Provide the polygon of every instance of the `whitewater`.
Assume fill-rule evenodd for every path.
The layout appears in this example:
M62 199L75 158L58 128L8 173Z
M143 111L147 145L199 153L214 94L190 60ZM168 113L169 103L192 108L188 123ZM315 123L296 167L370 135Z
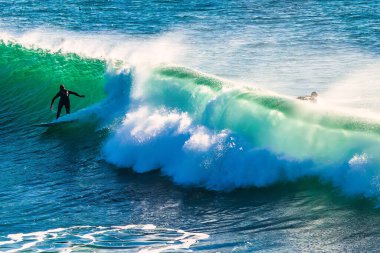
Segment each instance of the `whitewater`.
M337 1L327 7L310 3L298 8L290 5L272 7L272 12L293 19L294 27L283 26L274 16L258 11L256 23L245 24L241 27L234 22L248 22L245 15L241 21L228 18L226 28L216 18L225 12L239 16L231 6L213 3L205 6L189 5L186 14L162 7L171 3L154 4L158 13L172 12L174 19L195 15L192 27L166 20L161 24L153 23L149 32L136 20L126 31L116 17L124 6L116 0L108 10L99 3L83 16L95 20L96 27L87 24L79 29L36 18L37 6L31 7L30 14L22 14L23 6L15 9L30 22L19 28L11 24L12 12L3 11L0 36L0 91L3 97L0 103L1 168L2 176L0 201L5 205L1 211L0 252L38 251L69 252L100 252L114 250L137 252L173 252L202 251L206 252L297 251L375 251L379 234L380 176L380 128L378 94L379 67L378 46L366 29L371 29L375 18L367 14L358 40L351 44L349 26L340 19L335 32L325 31L315 23L321 16L306 12L310 8L328 16L323 22L331 19L335 11L347 13ZM49 105L61 82L68 88L86 96L83 100L72 99L72 113L57 120L76 122L46 129L35 129L32 125L53 120L55 111L49 111ZM295 98L315 90L319 92L318 103L309 103ZM77 16L88 5L76 5L68 11ZM326 39L321 45L314 44L321 28ZM264 6L248 5L238 7L254 12ZM134 12L140 8L150 8L132 4ZM270 16L271 23L259 18ZM304 42L299 35L306 30ZM68 19L66 24L80 24ZM298 14L296 8L308 14ZM368 10L376 8L369 3Z

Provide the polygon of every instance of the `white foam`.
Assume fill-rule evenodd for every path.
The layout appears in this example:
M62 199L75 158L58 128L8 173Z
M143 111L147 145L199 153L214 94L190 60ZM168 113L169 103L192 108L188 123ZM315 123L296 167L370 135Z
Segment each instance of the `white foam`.
M345 145L342 152L336 147L334 156L329 155L335 160L318 160L316 156L305 159L292 157L283 153L277 153L269 148L255 147L237 135L228 130L216 131L195 123L187 113L163 109L153 109L149 107L139 107L138 109L128 111L122 125L109 137L104 146L103 152L106 160L120 167L132 168L138 172L143 172L160 169L162 173L169 176L178 184L202 186L213 190L227 190L239 187L256 186L260 187L272 184L281 180L294 180L307 175L317 176L330 182L339 187L346 193L352 195L360 194L370 197L379 197L380 175L377 168L379 160L372 155L378 151L377 140L367 139L361 135L333 132L336 136L336 141L350 139L352 147L364 151L350 156ZM328 131L319 126L316 131ZM298 143L288 143L289 147ZM299 150L303 146L297 146ZM285 140L288 136L283 136ZM333 144L335 140L331 140Z
M293 161L273 154L265 149L255 149L245 148L229 131L214 132L204 127L194 125L186 114L163 110L153 110L143 107L136 111L132 111L127 114L122 126L110 138L105 145L104 150L105 159L121 167L130 167L139 172L143 172L160 168L164 174L171 176L176 183L201 185L213 189L222 189L253 185L260 186L272 183L280 178L283 170L296 168L302 166L302 162ZM305 170L298 170L297 177L311 171ZM155 122L160 119L160 123Z

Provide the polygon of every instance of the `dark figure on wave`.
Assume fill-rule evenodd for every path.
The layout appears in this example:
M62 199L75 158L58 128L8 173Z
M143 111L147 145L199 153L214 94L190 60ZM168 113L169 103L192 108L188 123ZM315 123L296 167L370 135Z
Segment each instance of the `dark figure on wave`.
M53 105L56 98L60 97L58 108L56 116L56 119L58 119L60 115L62 107L65 106L66 112L68 115L70 112L70 104L69 95L72 94L79 97L83 98L86 96L82 95L79 95L78 93L65 89L64 85L62 83L60 86L60 91L56 94L52 100L51 104L50 109L53 109Z
M313 91L310 96L300 96L296 98L298 99L308 101L314 103L315 103L317 102L317 98L318 96L317 92Z

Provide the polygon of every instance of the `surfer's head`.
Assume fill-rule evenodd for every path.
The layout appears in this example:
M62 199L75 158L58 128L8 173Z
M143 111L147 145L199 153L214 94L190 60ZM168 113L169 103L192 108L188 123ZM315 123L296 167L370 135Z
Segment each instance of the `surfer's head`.
M60 85L60 90L64 90L65 88L63 84Z
M318 96L317 92L313 91L311 94L311 97L316 98Z

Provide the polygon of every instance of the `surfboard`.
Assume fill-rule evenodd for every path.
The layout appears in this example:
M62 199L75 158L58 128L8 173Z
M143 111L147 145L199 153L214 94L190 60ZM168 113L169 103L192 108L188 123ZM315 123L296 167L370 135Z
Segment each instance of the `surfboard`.
M71 123L77 122L77 120L72 120L68 121L59 121L55 122L55 121L43 123L36 124L32 126L41 127L49 127L61 125Z

